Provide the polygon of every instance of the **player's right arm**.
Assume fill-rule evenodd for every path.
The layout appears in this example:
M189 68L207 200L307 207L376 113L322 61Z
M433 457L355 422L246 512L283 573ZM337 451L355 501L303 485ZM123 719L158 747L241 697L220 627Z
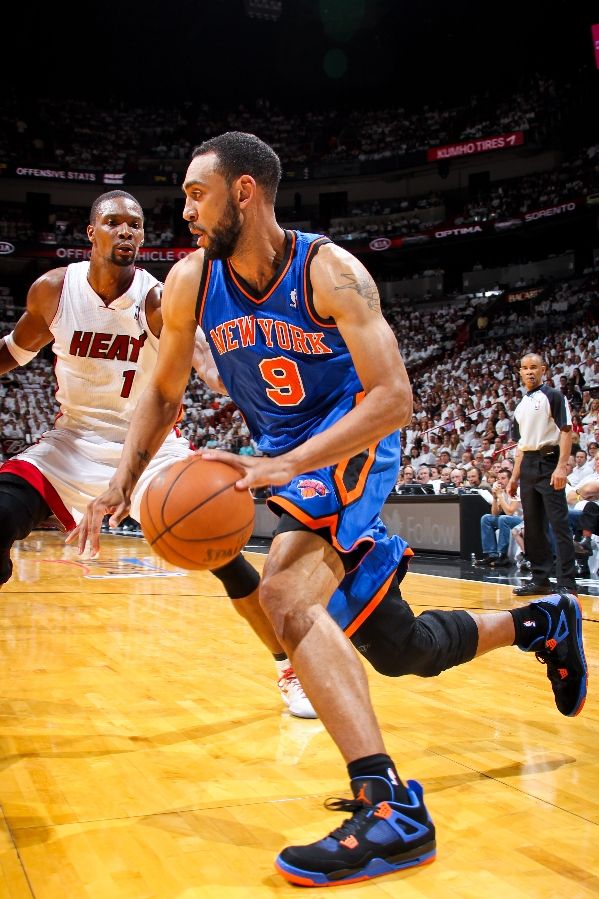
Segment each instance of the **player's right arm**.
M162 325L157 362L150 381L141 396L130 423L119 465L109 484L108 490L88 505L83 519L77 529L79 550L83 552L88 539L92 553L99 551L99 535L104 514L111 514L110 524L114 527L128 513L132 492L141 475L175 423L190 374L196 339L195 307L202 269L203 252L197 251L176 264L168 274L162 298Z
M56 314L66 270L64 267L47 272L34 282L28 292L25 311L16 324L11 334L12 340L12 347L7 346L6 336L0 339L0 376L29 361L31 357L54 339L48 326ZM21 357L21 363L13 354Z

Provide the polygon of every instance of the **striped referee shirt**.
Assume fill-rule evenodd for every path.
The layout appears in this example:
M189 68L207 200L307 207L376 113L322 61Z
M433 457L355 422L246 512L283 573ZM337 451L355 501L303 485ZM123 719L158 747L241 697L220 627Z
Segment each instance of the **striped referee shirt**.
M544 384L534 390L526 393L514 411L514 423L513 430L514 436L518 441L518 448L522 451L536 451L545 447L558 446L561 431L570 427L572 423L570 409L567 399L558 389Z

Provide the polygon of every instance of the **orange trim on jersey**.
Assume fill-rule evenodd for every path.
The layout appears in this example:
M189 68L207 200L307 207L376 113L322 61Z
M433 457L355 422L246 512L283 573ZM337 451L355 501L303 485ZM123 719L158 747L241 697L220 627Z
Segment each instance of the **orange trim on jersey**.
M375 595L364 608L358 616L344 629L344 633L350 638L360 626L372 613L380 603L387 593L392 580L396 573L394 569L388 578Z
M330 328L337 328L336 322L329 323L319 317L316 317L308 300L309 292L309 288L311 291L311 285L308 280L308 274L311 261L320 247L331 241L322 237L318 237L313 242L309 248L305 258L303 276L303 294L305 306L309 316L314 323L321 327Z
M5 461L0 467L0 473L7 473L16 475L28 483L40 494L56 517L68 532L77 526L70 513L65 506L55 488L37 467L27 461L19 459Z
M350 623L344 631L349 638L359 627L372 613L385 596L388 590L391 581L394 575L398 573L399 567L392 573L380 589L365 607L356 619ZM403 554L402 559L406 559L406 571L410 558L414 556L414 552L410 547L406 546ZM401 583L404 575L401 575L399 579Z
M335 534L338 526L339 520L338 514L334 514L318 518L314 518L305 513L303 509L297 506L291 501L278 495L274 495L267 500L268 506L272 503L282 508L307 527L312 530L328 526L331 530L331 534L334 547L341 552L348 552L340 547L336 540Z
M345 507L357 499L363 494L368 475L374 463L379 442L379 440L368 448L368 456L360 473L356 486L348 492L343 481L343 476L348 465L354 457L341 461L334 469L334 479L341 501ZM357 406L364 399L366 395L365 391L359 391L354 398L354 405Z
M344 460L335 467L334 474L334 481L337 487L338 493L344 507L350 504L363 495L368 475L374 463L376 455L376 450L379 444L378 442L368 448L368 455L360 473L358 480L355 487L348 491L343 481L343 476L351 459Z
M204 259L204 265L207 267L203 270L200 288L202 287L202 280L203 282L203 290L201 295L196 303L196 320L198 324L201 324L202 316L211 278L212 266L212 260L208 260Z
M370 544L370 548L366 551L358 565L373 547L375 542L373 538L366 536L358 540L348 550L341 546L336 537L336 534L339 523L339 515L336 514L319 518L314 518L306 514L303 509L297 506L292 501L274 494L267 502L268 505L272 504L278 505L295 518L311 530L327 527L331 530L331 545L342 555L348 555L353 552L362 544L366 543Z
M263 304L272 294L280 284L290 267L294 257L297 238L295 231L289 231L291 238L288 256L287 260L281 272L275 279L265 295L259 298L249 293L240 282L236 273L231 264L229 259L226 260L227 268L230 276L237 288L250 300L257 305Z

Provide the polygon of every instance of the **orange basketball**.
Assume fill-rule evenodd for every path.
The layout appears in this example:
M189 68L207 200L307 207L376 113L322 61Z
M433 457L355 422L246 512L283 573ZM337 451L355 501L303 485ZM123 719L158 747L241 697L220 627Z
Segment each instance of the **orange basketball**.
M215 569L226 564L239 554L251 535L254 521L254 504L250 492L236 490L234 484L241 476L232 466L216 461L203 460L201 456L194 455L172 465L155 476L143 496L141 506L141 526L145 537L156 553L171 564L187 569Z

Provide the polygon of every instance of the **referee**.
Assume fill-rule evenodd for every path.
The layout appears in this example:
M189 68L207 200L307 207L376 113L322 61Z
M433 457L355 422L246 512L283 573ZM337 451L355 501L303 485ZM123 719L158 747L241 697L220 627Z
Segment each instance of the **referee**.
M552 569L552 550L548 536L548 522L553 529L556 545L557 593L577 593L575 574L575 551L569 524L565 488L567 475L566 464L571 452L572 438L571 416L567 399L560 391L542 383L547 368L542 357L535 353L530 353L521 358L520 377L526 391L514 414L514 438L519 440L514 469L507 488L509 494L515 496L519 482L524 524L525 555L531 563L532 579L513 590L516 596L529 596L556 592L549 579Z

